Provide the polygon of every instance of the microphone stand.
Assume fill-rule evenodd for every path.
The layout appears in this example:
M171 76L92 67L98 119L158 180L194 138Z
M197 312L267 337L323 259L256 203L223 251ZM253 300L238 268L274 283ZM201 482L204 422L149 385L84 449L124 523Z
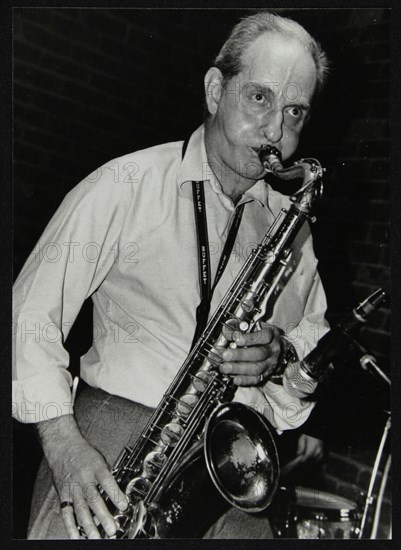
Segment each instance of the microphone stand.
M385 411L388 415L373 467L368 490L365 501L364 509L359 528L358 538L361 540L366 523L368 512L370 507L373 503L373 492L386 441L391 427L391 415L390 411ZM391 388L391 381L387 376L380 368L377 364L375 358L371 355L367 354L360 344L354 341L358 348L363 350L364 354L360 359L360 363L363 369L372 375L377 374ZM376 507L374 521L370 539L376 538L377 527L379 519L380 513L381 502L385 487L384 486L387 480L390 463L388 458L379 492L381 496L380 503L378 498Z
M391 382L389 378L380 368L377 364L375 358L371 354L365 353L359 360L361 365L364 370L366 370L372 374L377 374L383 380L391 387Z

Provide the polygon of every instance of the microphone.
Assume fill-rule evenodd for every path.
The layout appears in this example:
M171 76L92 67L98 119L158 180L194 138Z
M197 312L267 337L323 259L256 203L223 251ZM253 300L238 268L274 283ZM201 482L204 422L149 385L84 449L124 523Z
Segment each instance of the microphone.
M352 334L356 332L366 321L366 319L373 311L377 309L387 295L385 291L379 288L356 307L352 311L346 318L322 337L315 348L302 360L288 365L283 374L283 387L289 395L299 398L304 398L310 396L315 390L321 377L328 367L331 362L339 353L345 349Z

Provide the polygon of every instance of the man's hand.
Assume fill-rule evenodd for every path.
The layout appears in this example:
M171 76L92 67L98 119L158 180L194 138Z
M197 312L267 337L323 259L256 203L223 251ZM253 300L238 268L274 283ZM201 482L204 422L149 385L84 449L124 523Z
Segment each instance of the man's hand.
M303 462L311 461L315 461L317 462L323 459L323 441L321 440L305 434L301 434L298 440L297 449L297 457L303 457Z
M236 343L237 349L228 348L222 354L223 361L220 366L220 371L225 374L229 374L233 376L233 383L239 386L253 386L263 383L276 366L281 352L282 346L279 329L273 325L266 323L260 323L261 329L250 333L245 334L238 331L225 331L224 334L227 339Z
M80 539L80 534L77 528L77 524L83 528L88 539L97 539L101 538L94 520L94 515L105 530L108 536L113 536L116 531L116 524L104 501L99 492L98 487L102 488L110 498L116 507L122 511L127 508L128 500L119 488L105 461L99 452L90 445L82 436L72 415L67 415L39 423L37 427L47 461L52 471L53 480L61 502L71 503L72 507L68 505L61 508L61 514L68 536L72 539Z

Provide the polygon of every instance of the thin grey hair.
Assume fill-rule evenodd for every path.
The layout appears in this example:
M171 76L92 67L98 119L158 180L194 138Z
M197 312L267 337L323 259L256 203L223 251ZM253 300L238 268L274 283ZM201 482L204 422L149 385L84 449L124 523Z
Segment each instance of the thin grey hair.
M234 76L238 74L242 68L242 55L245 50L256 38L265 33L274 33L297 39L306 49L310 54L315 63L317 76L316 91L320 92L323 86L327 76L329 63L325 53L318 42L298 23L291 19L277 15L271 12L266 11L262 11L244 18L234 27L229 37L224 44L214 61L215 66L220 70L223 75L225 84Z

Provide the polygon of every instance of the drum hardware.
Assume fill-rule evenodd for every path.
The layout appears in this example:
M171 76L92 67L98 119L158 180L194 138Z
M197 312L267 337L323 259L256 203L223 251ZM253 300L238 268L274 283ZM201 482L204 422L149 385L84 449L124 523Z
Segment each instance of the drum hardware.
M380 498L375 499L373 496L373 492L377 477L380 464L383 454L385 445L391 426L391 414L387 411L389 415L385 424L382 436L376 456L370 479L368 490L366 495L364 507L360 525L359 534L358 538L362 540L365 529L369 510L376 500L376 503L373 524L371 533L369 537L371 539L375 539L377 535L377 529L381 512L382 498L387 480L391 461L391 455L388 456L385 467L381 485L379 491Z
M289 487L282 485L278 486L275 498L272 503L269 510L269 519L274 536L274 538L289 538L290 528L290 516L289 512L291 503L293 499L293 491Z
M375 485L386 442L388 437L391 426L391 411L384 411L388 416L383 431L381 439L375 459L365 500L364 507L360 524L358 538L362 540L365 529L369 510L376 500L376 504L375 509L372 528L369 538L376 539L381 509L382 501L391 463L391 454L388 455L385 465L377 499L373 498L373 492ZM379 376L386 384L389 389L391 386L391 380L382 370L377 363L376 359L364 349L361 345L357 343L357 347L364 353L360 359L360 363L363 369L373 376Z
M294 509L293 524L296 529L296 535L298 539L347 539L356 538L358 529L357 525L358 515L357 505L352 501L339 496L322 491L318 491L300 487L295 487L296 501L296 505Z
M371 539L376 539L379 522L380 516L381 507L384 495L384 493L389 473L391 465L391 454L387 458L383 473L377 500L376 508L373 523L371 534ZM391 539L392 537L391 533L392 527L390 522L388 538Z
M365 538L376 539L379 523L382 503L391 465L391 454L387 456L377 497L373 493L380 465L391 426L391 415L389 411L383 411L388 415L372 470L368 490L361 493L357 503L339 496L315 489L298 486L293 488L283 486L279 487L276 498L271 508L272 515L271 522L275 537L280 538L316 539L325 538L355 538L362 539L367 528L367 520L370 509L374 509L374 513L370 536ZM382 372L375 358L367 353L365 349L352 339L353 343L362 351L361 366L371 374L383 380L390 388L391 382L387 375ZM281 472L287 473L293 470L298 464L297 457L281 468ZM388 538L391 538L391 526Z
M272 511L271 523L275 537L280 538L309 539L354 539L358 537L360 514L358 504L350 500L328 492L300 486L290 487L280 487L275 501L272 506Z

